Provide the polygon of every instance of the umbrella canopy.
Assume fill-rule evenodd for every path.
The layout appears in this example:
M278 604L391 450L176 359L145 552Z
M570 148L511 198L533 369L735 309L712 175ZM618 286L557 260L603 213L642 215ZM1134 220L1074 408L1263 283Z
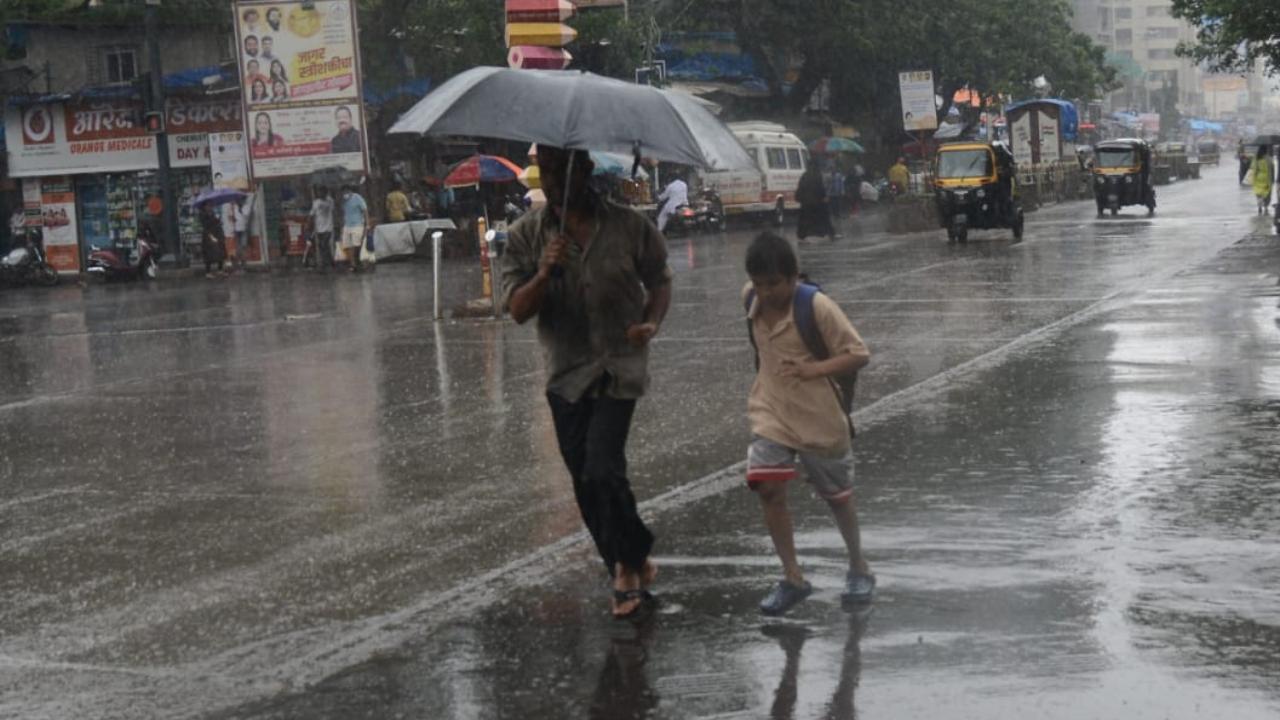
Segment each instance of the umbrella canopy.
M863 147L858 143L851 139L840 137L824 137L813 142L810 146L810 150L816 154L829 154L844 153L859 154L865 152Z
M690 96L576 71L526 70L477 66L454 77L423 98L391 127L390 133L479 136L538 143L564 148L632 154L638 144L645 157L717 170L750 169L753 161L728 129Z
M231 188L211 188L203 191L190 201L190 205L197 207L205 204L220 205L232 202L237 202L246 197L247 193Z
M445 187L464 187L487 183L511 182L518 179L522 172L521 168L505 158L487 155L475 155L456 164L444 178Z
M1280 145L1280 135L1274 134L1263 134L1257 136L1251 144L1255 146L1275 146Z

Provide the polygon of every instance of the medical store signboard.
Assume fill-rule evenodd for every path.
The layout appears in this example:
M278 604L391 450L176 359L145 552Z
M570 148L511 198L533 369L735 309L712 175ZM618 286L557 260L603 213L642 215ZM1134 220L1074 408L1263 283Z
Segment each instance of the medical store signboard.
M136 114L125 104L114 101L92 102L85 101L7 107L5 117L6 138L12 138L8 144L10 174L14 177L34 177L64 174L135 171L153 168L157 166L154 139L136 124Z
M305 175L317 170L339 167L358 173L368 172L367 139L362 97L356 9L354 0L277 1L241 0L233 6L240 70L243 112L251 174L254 180Z
M142 106L137 100L114 99L110 100L85 100L6 107L5 128L8 145L10 176L19 178L71 174L126 172L157 169L158 162L155 138L141 126ZM237 102L173 99L167 105L171 166L177 168L209 167L208 133L240 129L242 122Z

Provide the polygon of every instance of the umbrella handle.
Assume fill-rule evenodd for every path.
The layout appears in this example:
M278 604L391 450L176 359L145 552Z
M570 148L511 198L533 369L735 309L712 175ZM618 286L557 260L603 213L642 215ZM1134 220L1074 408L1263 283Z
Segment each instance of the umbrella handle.
M560 217L559 234L564 237L566 229L567 210L568 208L573 171L576 152L569 150L570 157L566 174L564 192ZM559 278L563 276L564 270L560 264L555 264L550 271L553 278Z

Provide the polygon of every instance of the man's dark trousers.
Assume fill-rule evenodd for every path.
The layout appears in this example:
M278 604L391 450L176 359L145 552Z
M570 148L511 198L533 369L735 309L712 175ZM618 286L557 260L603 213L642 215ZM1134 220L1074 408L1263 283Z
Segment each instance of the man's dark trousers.
M639 515L626 473L625 448L636 401L599 397L586 397L572 403L552 393L547 393L562 457L572 477L575 496L584 522L610 575L614 576L616 562L639 572L653 547L654 538Z

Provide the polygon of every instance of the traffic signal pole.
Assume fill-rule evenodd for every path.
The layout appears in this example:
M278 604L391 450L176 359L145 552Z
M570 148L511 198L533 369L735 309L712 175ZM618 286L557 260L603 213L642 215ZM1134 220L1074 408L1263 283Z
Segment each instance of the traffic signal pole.
M178 234L178 218L175 193L171 181L169 145L166 126L156 133L156 149L158 157L157 179L160 186L163 207L162 218L161 247L168 253L172 253L179 267L186 267L185 249ZM159 40L158 21L158 10L161 0L146 0L144 27L148 57L148 68L150 83L149 97L146 104L149 110L160 113L161 118L167 122Z

